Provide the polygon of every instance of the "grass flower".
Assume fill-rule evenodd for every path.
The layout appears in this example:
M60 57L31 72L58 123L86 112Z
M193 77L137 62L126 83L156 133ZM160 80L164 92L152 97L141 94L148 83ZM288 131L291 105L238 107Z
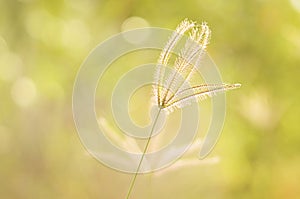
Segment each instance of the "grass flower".
M211 31L205 22L200 25L195 22L186 19L180 23L173 34L165 47L161 53L158 62L158 66L155 75L155 79L156 83L153 87L153 93L155 97L155 102L159 107L159 108L167 110L167 112L172 112L176 108L181 108L188 104L195 99L204 100L207 96L211 96L217 93L240 87L240 84L202 84L191 87L191 78L198 69L200 61L209 43ZM189 37L180 53L176 59L174 64L170 64L169 62L172 52L176 45L186 32L190 33ZM174 70L168 75L166 75L166 67L169 65L174 65Z
M155 73L155 83L153 86L154 104L158 106L159 110L155 119L144 149L140 161L133 178L128 192L126 198L128 199L134 186L137 175L138 174L143 160L148 148L159 114L163 110L169 113L177 108L181 108L195 101L205 99L218 93L233 89L239 88L241 84L228 84L224 83L220 84L203 84L192 86L191 81L192 77L198 69L201 59L206 51L211 35L211 31L206 23L199 24L191 20L185 19L179 24L162 51L160 55ZM189 32L189 37L186 41L184 46L175 60L174 63L170 63L172 53L182 37ZM167 72L167 66L173 66L173 70L171 72Z

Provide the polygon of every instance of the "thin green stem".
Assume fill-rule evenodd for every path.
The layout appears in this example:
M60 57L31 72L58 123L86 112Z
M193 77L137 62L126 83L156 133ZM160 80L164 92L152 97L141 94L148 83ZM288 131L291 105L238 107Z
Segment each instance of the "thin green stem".
M127 199L129 199L131 193L135 184L135 183L137 176L138 173L142 164L142 162L144 158L148 148L151 138L153 133L161 111L161 108L160 108L154 120L154 122L150 132L149 136L147 140L147 142L143 151L143 153L137 168L133 178L130 185L126 198Z

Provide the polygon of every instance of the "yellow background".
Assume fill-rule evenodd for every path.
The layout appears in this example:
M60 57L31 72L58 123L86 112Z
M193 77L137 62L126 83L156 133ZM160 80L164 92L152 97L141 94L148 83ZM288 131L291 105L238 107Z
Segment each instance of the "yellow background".
M188 165L138 177L132 198L229 198L300 198L300 130L299 126L300 112L299 100L300 70L300 0L285 1L279 0L230 1L218 0L205 1L123 0L67 0L63 1L55 0L0 0L0 174L0 198L18 199L49 198L99 198L108 199L123 198L127 191L132 175L118 172L105 167L89 155L79 140L72 117L72 95L73 83L81 64L88 54L98 43L123 30L136 27L151 26L174 29L180 21L187 17L199 22L207 21L212 31L212 37L208 50L219 68L225 82L242 84L241 89L227 92L227 115L221 138L207 161L197 165ZM117 75L113 72L107 75L108 82L106 89L111 89ZM134 110L134 105L130 105L133 118L139 119L142 112ZM136 98L145 101L151 97L143 90ZM209 102L202 102L205 112L209 112ZM129 56L125 63L137 63ZM142 53L140 62L147 60ZM133 16L140 17L126 23ZM197 158L196 154L190 159Z

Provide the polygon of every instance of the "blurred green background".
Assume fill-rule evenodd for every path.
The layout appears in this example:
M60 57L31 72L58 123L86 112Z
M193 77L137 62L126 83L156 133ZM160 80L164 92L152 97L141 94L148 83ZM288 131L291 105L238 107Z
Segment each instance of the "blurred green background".
M153 26L174 29L179 22L186 17L200 22L207 21L212 31L212 38L208 50L221 71L224 81L242 83L242 88L227 94L227 117L221 138L208 160L216 160L197 165L188 165L175 169L166 169L157 174L139 176L132 198L300 198L300 130L299 126L300 112L298 87L300 83L300 0L280 0L228 1L218 0L206 1L118 0L66 0L62 1L32 0L0 0L0 89L1 93L0 110L0 198L16 199L49 198L124 198L132 176L112 170L102 165L88 154L79 140L72 117L72 89L76 74L81 64L91 50L100 42L130 26ZM134 16L139 17L135 24L125 24ZM203 102L201 106L208 107L209 102ZM139 94L140 99L150 98Z

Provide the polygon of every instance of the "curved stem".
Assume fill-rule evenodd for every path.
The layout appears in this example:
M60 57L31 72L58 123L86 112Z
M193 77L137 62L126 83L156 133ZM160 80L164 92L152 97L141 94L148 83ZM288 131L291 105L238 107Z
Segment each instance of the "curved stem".
M143 151L143 153L137 168L133 178L130 185L128 192L126 196L126 199L129 199L131 193L135 184L135 183L137 176L138 173L142 164L142 162L148 149L151 138L154 131L154 129L158 120L158 118L162 109L160 108L154 120L154 122L150 132L149 136L147 140L147 142Z

